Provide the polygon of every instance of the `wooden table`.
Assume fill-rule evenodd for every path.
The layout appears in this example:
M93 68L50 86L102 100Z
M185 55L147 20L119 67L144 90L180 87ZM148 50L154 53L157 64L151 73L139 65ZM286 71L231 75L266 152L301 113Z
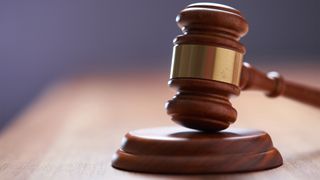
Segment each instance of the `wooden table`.
M164 102L173 95L174 91L168 88L166 84L167 78L167 72L145 72L141 74L132 73L113 75L92 75L73 78L51 86L40 95L30 106L25 109L7 129L0 134L0 179L120 179L236 179L320 179L320 111L315 108L303 105L283 98L269 99L259 92L243 92L241 96L233 100L234 106L238 109L239 115L238 120L233 126L262 129L270 133L275 145L283 155L284 165L276 169L252 173L186 176L147 174L126 172L113 169L110 165L112 155L119 146L123 135L128 131L141 128L176 125L170 121L164 110ZM308 67L303 70L299 67L289 67L290 70L282 69L289 78L309 84L320 85L317 68Z

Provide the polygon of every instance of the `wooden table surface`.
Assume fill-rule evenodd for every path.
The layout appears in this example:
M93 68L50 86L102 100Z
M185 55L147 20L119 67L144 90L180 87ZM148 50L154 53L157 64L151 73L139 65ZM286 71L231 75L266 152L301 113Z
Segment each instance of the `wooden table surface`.
M142 128L174 125L166 114L164 108L164 102L173 95L174 91L168 88L166 84L167 78L167 71L136 74L129 73L109 76L103 75L92 75L79 77L63 81L49 87L31 104L20 114L10 126L0 133L0 179L4 180L21 179L210 179L214 178L219 179L320 179L320 113L318 109L300 104L283 98L271 99L266 98L262 93L254 92L242 92L241 96L232 100L233 104L238 110L239 115L234 127L244 127L261 129L267 131L271 136L275 145L283 155L284 165L276 169L258 172L235 174L205 175L165 175L134 173L116 170L110 166L112 154L119 148L122 136L128 131ZM319 74L316 67L309 67L304 69L293 67L289 70L283 69L285 75L295 80L320 87Z

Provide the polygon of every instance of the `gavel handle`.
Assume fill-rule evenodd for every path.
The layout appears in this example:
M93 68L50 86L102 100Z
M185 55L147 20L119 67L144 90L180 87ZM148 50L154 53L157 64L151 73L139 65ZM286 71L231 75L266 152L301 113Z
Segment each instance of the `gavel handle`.
M242 90L250 90L248 89L256 90L260 90L265 91L267 96L272 97L276 97L281 95L294 100L320 108L320 89L315 88L302 85L292 82L286 81L276 72L263 73L250 66L248 63L244 63L242 69L241 75L240 86Z

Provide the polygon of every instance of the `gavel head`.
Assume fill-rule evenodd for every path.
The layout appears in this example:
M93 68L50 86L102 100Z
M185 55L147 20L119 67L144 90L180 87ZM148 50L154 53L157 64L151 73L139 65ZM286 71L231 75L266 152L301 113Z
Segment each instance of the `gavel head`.
M175 38L170 79L168 83L170 87L176 88L177 94L170 100L166 104L167 113L171 116L173 121L186 127L206 131L217 131L225 129L236 120L237 112L232 106L229 100L232 95L239 95L240 91L239 83L240 79L242 63L242 59L245 52L245 47L239 42L240 38L246 34L248 30L248 25L245 19L241 15L239 11L231 7L213 3L198 3L190 5L181 11L176 20L183 33Z

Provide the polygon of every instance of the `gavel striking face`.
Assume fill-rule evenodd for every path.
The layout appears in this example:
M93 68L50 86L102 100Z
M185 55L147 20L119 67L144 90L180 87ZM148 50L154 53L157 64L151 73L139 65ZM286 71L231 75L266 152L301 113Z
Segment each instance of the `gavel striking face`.
M266 74L259 72L246 63L242 62L246 49L239 41L248 31L248 24L237 9L214 3L196 3L189 6L180 12L176 20L183 33L175 38L170 79L168 83L170 87L176 88L177 94L170 100L166 104L167 113L171 116L173 121L186 127L206 131L219 131L225 129L236 120L237 112L232 106L229 100L231 96L240 94L240 90L249 89L264 90L269 97L275 97L281 95L309 104L320 107L320 94L318 90L289 82L285 82L278 73L273 72Z

